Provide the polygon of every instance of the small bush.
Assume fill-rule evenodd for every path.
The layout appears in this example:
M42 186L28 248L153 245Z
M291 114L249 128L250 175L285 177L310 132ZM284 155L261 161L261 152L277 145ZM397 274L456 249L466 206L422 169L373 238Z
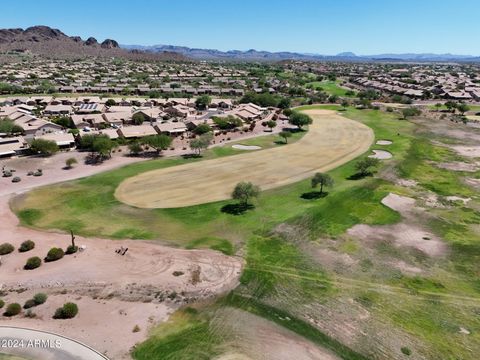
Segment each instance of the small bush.
M31 240L30 240L23 241L18 250L20 252L26 252L31 250L34 249L35 245L35 243Z
M45 293L38 293L33 296L33 300L35 301L36 305L40 305L46 302L46 301L48 297Z
M76 253L78 250L78 246L70 245L69 245L66 250L65 254L67 254L67 255Z
M408 347L402 347L401 350L402 353L408 356L411 355L412 352L411 351Z
M36 304L34 300L32 299L30 299L26 301L23 307L25 309L29 309L36 306Z
M0 308L3 308L5 304L4 300L0 299Z
M140 331L140 327L137 325L135 325L132 331L134 333L135 333Z
M12 181L14 183L20 182L21 180L21 178L17 176L13 178Z
M37 315L30 309L28 309L25 313L25 317L30 318L35 318Z
M69 302L64 304L63 307L59 308L55 311L54 318L55 319L70 319L76 316L78 312L78 306L74 303Z
M65 254L62 248L51 248L47 254L46 258L45 259L46 262L50 262L58 260L62 258L63 258L64 254Z
M42 262L40 258L36 256L28 259L24 267L25 270L32 270L37 268L40 267Z
M0 255L5 255L10 253L14 251L14 246L12 244L8 243L4 243L0 245Z
M10 177L12 176L12 172L7 170L6 170L4 171L3 172L3 177Z
M17 303L12 303L7 306L6 310L3 315L6 316L13 316L18 315L21 311L21 305Z
M38 176L42 176L43 174L43 172L39 171L37 171L33 173L33 176L38 177Z

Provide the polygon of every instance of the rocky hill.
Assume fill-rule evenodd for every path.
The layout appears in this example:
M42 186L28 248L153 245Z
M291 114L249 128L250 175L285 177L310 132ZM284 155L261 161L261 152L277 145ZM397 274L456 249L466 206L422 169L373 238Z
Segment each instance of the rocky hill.
M58 58L79 58L87 56L112 57L123 57L133 59L172 60L183 60L185 56L169 51L162 51L158 53L139 51L134 51L120 48L118 42L111 39L107 39L100 43L95 38L91 37L85 40L78 36L68 36L58 29L54 29L47 26L35 26L24 29L0 29L0 53L11 52L18 52L22 53L27 52L44 56Z

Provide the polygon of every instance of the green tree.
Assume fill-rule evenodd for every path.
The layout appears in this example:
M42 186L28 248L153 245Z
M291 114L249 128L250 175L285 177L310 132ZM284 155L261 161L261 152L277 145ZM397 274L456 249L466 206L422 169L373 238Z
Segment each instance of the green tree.
M104 136L100 135L95 137L93 141L91 150L92 152L98 154L96 155L102 159L106 158L110 158L112 150L116 147L116 143L114 143L108 136Z
M312 179L311 180L311 184L312 188L316 188L319 184L320 186L320 194L324 193L323 192L323 188L325 187L329 187L333 186L334 182L330 175L323 173L316 173Z
M207 95L202 95L197 98L195 102L196 107L201 110L205 110L210 105L211 101L211 97Z
M308 125L312 123L312 119L307 115L306 114L294 111L290 116L289 119L289 123L296 126L301 130L303 126L304 126Z
M409 117L413 116L417 116L421 114L421 111L417 108L409 107L411 108L407 108L403 109L402 110L403 119L407 119Z
M442 106L442 104L440 103L436 103L435 106L437 113L439 111Z
M22 134L24 133L24 129L20 126L16 125L13 121L8 118L4 118L6 119L0 120L0 133L4 133L8 135Z
M341 103L341 105L344 111L345 110L347 110L345 109L349 106L349 102L347 100L343 100Z
M273 128L275 128L277 124L276 123L275 121L271 120L270 120L266 122L267 127L271 130L269 131L273 131Z
M242 120L232 115L228 115L227 117L211 117L214 122L220 129L225 130L234 129L234 128L242 126L243 124Z
M292 135L293 134L289 131L281 131L279 134L279 136L283 138L285 142L286 145L288 142L288 137L289 139Z
M190 148L194 151L197 156L200 156L202 151L208 148L213 138L212 134L210 133L206 133L197 138L190 141Z
M457 107L457 103L456 103L453 101L446 101L444 105L446 106L448 111L455 112L455 110Z
M114 106L116 105L116 101L113 99L108 99L105 103L105 105L109 107Z
M128 146L130 153L131 154L136 156L140 154L143 150L143 148L140 142L136 141L133 142L128 145Z
M55 141L38 138L39 139L34 139L30 144L30 149L33 153L48 156L50 156L54 154L59 151L59 148Z
M470 108L467 104L463 103L461 103L457 105L457 109L461 114L463 116L465 112L469 111L470 109Z
M144 138L143 143L155 149L157 153L157 155L161 153L161 151L168 149L172 142L172 138L171 137L164 134L159 134L161 135L154 135L148 136Z
M207 124L199 124L194 130L193 128L193 133L195 133L197 135L202 135L208 133L212 131L212 128Z
M136 112L138 113L133 114L132 119L132 123L135 125L140 125L144 123L147 119L146 115L140 112Z
M373 158L367 157L361 160L360 160L355 164L355 168L357 172L360 176L366 176L371 174L374 170L374 168L378 166L380 162L377 158Z
M250 182L239 182L235 187L231 195L233 200L238 200L240 204L244 206L248 205L250 199L258 197L260 193L260 188Z

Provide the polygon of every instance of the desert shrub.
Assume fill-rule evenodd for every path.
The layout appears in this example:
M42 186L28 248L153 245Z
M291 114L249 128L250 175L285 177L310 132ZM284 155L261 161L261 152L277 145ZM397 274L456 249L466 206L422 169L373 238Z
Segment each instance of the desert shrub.
M26 301L23 307L25 309L29 309L36 306L36 304L34 300L32 299L30 299Z
M24 266L24 269L27 270L32 270L37 268L40 267L42 262L40 258L36 256L34 257L29 258Z
M12 176L12 172L7 170L6 170L4 171L3 172L3 177L10 177Z
M25 313L25 317L30 318L35 318L37 315L30 309L28 309Z
M47 254L46 258L45 259L46 262L50 262L58 260L62 258L63 258L64 254L65 254L62 248L51 248Z
M20 182L21 180L21 178L17 176L13 178L12 181L14 183Z
M140 331L140 327L137 325L136 324L132 330L132 332L134 332L135 333Z
M33 296L33 300L34 300L36 305L40 305L46 302L47 298L48 298L46 294L44 293L38 293Z
M74 303L68 302L70 303L65 303L62 307L57 309L53 317L56 319L70 319L76 316L78 312L78 306Z
M5 304L4 300L0 299L0 308L3 308Z
M42 176L43 174L43 172L39 171L35 171L37 172L33 173L33 176Z
M12 303L8 305L3 315L6 316L13 316L18 315L21 311L21 305L17 303Z
M26 252L31 250L34 249L35 245L35 243L31 240L30 240L23 241L18 250L20 252Z
M14 246L12 244L8 243L4 243L0 245L0 255L5 255L10 253L14 251Z
M401 350L402 353L408 356L411 355L411 350L407 347L402 347Z
M78 250L78 246L70 245L69 245L66 250L65 254L67 254L67 255L76 253Z

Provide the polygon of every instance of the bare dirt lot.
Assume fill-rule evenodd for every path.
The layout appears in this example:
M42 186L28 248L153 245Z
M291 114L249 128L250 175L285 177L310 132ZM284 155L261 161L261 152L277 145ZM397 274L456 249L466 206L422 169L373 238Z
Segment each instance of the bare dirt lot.
M282 147L225 158L211 160L147 172L128 179L121 183L115 194L120 201L133 206L144 208L171 208L188 206L227 199L236 183L240 181L250 181L266 190L300 181L320 171L327 171L353 159L368 150L374 139L373 131L363 124L345 118L327 110L312 110L307 112L314 120L307 134L296 143Z
M33 309L37 316L34 320L20 315L12 318L0 317L0 325L19 326L50 331L81 341L114 359L129 358L128 352L132 346L146 338L150 326L166 319L168 315L182 304L199 299L207 298L231 289L237 285L242 265L242 260L209 250L181 250L141 241L118 241L77 237L76 245L86 245L86 250L73 255L67 255L57 262L45 263L38 269L28 271L22 268L29 257L36 256L43 258L51 247L58 246L65 249L70 241L69 235L52 232L43 232L18 226L18 220L8 206L9 195L0 197L0 238L11 243L17 248L23 240L32 239L36 244L33 250L23 253L17 251L1 257L1 289L7 294L3 298L6 303L15 302L22 304L37 292L45 292L50 296L46 303ZM77 303L80 309L77 317L69 320L53 320L52 316L56 308L69 301ZM123 257L114 251L121 246L129 249ZM137 332L132 331L136 324L141 329Z

